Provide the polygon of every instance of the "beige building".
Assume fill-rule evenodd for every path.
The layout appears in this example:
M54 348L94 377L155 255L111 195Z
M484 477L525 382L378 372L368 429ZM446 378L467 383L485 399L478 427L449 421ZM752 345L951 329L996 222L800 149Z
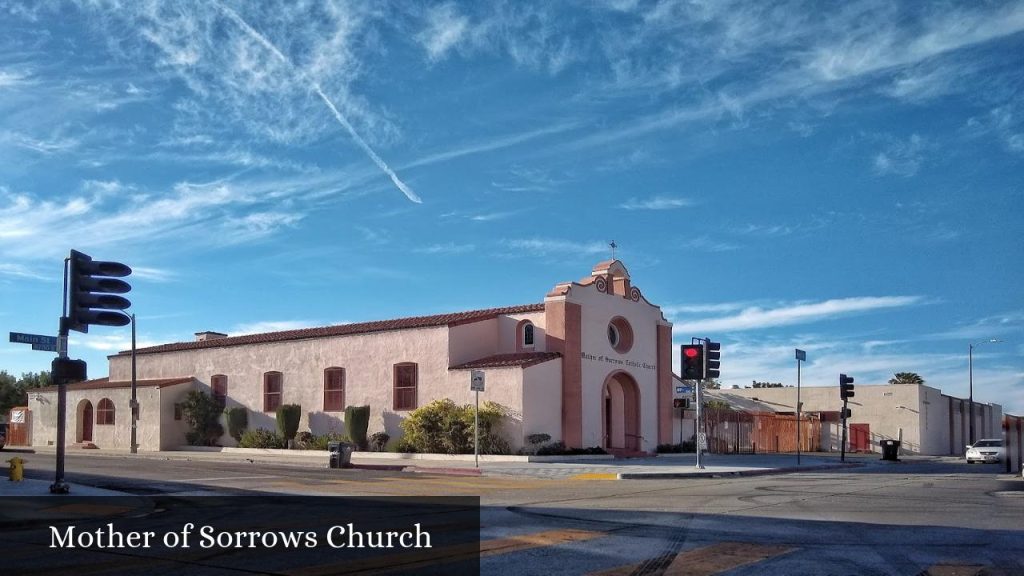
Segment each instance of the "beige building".
M962 455L970 434L969 401L943 394L940 390L924 385L907 384L887 385L858 385L854 388L855 396L848 401L852 416L848 419L847 450L879 452L881 440L902 440L901 449L905 452L932 455ZM802 412L810 417L821 419L822 450L841 450L841 425L839 415L842 405L838 386L830 387L801 387ZM797 391L795 387L779 388L753 388L721 390L718 394L727 402L730 396L757 401L768 410L778 413L796 413ZM1002 438L1002 408L998 405L975 402L975 438Z
M646 301L619 260L600 262L584 280L557 284L538 304L231 337L217 332L198 332L195 341L165 344L136 350L140 411L138 432L142 449L168 449L184 443L185 428L174 408L195 387L223 397L227 406L245 406L250 428L275 429L275 411L281 404L300 404L304 413L299 428L319 435L330 431L345 432L344 408L349 405L371 406L370 432L385 431L394 439L401 435L400 423L411 410L445 397L466 405L475 400L469 386L471 369L485 371L486 389L479 398L501 404L507 411L503 432L515 450L529 434L546 434L570 447L601 447L618 452L653 452L657 444L670 441L672 430L671 326L658 307ZM109 378L69 386L67 442L91 442L100 447L129 448L129 390L132 356L126 351L109 357ZM33 417L33 444L43 445L55 442L56 392L49 388L29 401ZM230 447L235 441L225 435L220 442Z

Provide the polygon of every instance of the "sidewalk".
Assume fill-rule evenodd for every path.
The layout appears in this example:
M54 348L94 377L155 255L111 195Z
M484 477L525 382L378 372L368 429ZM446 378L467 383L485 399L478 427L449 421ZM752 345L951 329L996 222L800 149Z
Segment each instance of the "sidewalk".
M530 462L490 461L483 456L477 468L472 458L457 460L440 456L436 459L405 459L398 455L387 457L378 453L362 455L356 451L350 459L355 469L402 471L427 474L466 475L493 477L525 477L555 479L602 479L613 480L697 478L758 475L820 470L859 466L864 462L878 460L878 455L847 455L847 463L840 462L838 454L803 454L799 466L794 454L722 455L708 453L702 456L703 469L696 468L696 454L668 454L640 458L618 459L578 457L565 457L562 461ZM131 453L127 451L99 449L74 453L92 457L224 462L315 468L327 468L329 455L323 451L270 450L257 453L177 451ZM54 453L50 447L36 447L39 454Z

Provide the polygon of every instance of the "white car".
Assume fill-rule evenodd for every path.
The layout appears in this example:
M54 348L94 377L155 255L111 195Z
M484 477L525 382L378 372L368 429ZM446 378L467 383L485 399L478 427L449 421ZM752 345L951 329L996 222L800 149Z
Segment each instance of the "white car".
M967 445L966 458L967 463L981 462L988 463L999 463L1005 456L1005 448L1001 439L982 439L977 441L972 445Z

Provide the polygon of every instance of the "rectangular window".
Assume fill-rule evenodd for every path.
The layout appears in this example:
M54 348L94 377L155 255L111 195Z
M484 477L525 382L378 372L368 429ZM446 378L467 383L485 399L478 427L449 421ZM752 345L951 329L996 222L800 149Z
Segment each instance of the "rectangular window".
M345 372L343 368L327 368L324 374L324 411L343 411L345 407L344 395L345 377Z
M417 406L417 396L418 366L414 363L403 363L394 365L394 394L393 409L397 411L415 410Z
M264 412L275 412L282 404L282 374L279 372L268 372L264 374Z
M178 421L182 420L182 403L174 403L174 421Z
M226 402L227 392L227 376L223 375L214 375L211 379L212 396L223 404Z

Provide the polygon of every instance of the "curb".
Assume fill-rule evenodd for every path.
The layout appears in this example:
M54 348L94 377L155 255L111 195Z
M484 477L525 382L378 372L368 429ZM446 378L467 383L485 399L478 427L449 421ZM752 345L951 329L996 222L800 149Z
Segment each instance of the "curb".
M401 470L405 472L428 474L433 474L455 476L482 476L482 469L476 468L451 468L435 467L413 466L405 466Z
M757 476L819 471L843 468L863 467L861 463L847 463L843 464L829 464L813 466L799 467L775 468L748 470L730 471L680 472L643 472L621 473L617 475L619 480L669 479L704 478L741 477Z

